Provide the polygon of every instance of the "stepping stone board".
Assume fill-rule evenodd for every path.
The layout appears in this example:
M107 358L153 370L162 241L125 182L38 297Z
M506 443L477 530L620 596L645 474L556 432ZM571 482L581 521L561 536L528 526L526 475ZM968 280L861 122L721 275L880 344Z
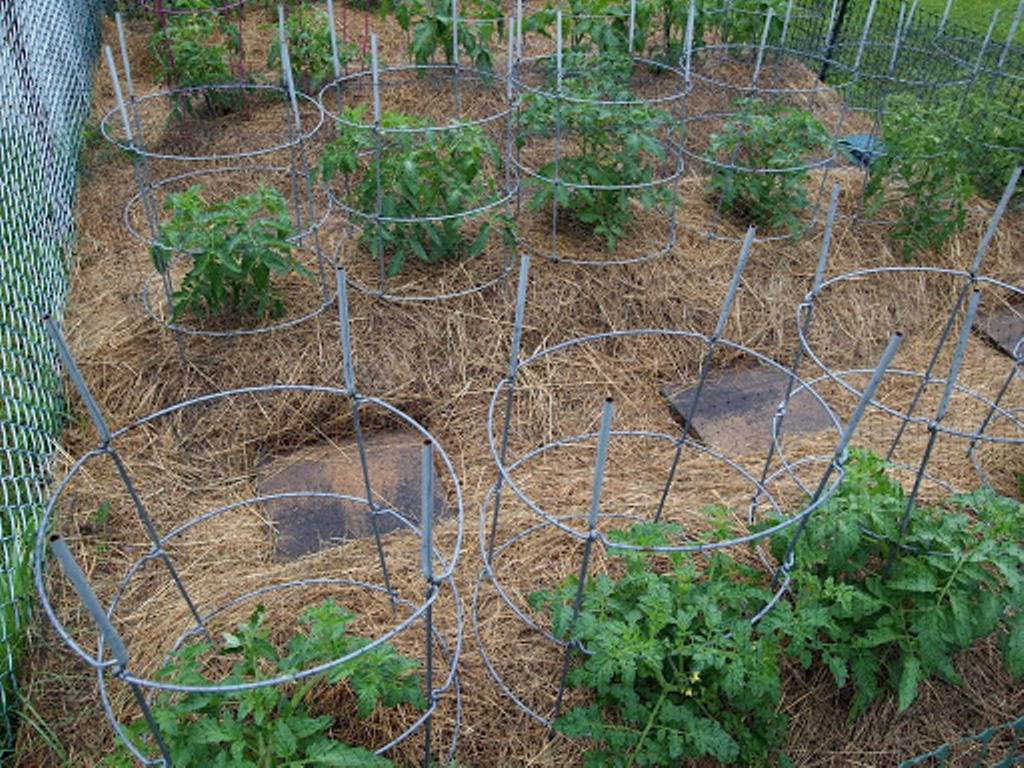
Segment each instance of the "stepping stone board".
M1014 354L1014 348L1024 334L1024 305L1002 306L988 313L978 312L973 329L1012 358Z
M280 560L294 559L350 539L373 537L367 504L317 496L264 501L263 506L275 530L275 557ZM320 444L274 460L261 470L256 487L260 495L293 492L315 492L344 494L363 499L366 495L357 443L353 439L333 444ZM375 500L379 509L393 509L412 522L419 523L421 508L421 487L422 435L412 432L385 432L366 436L364 440L368 469ZM378 530L383 534L406 526L390 514L378 515ZM435 520L447 513L444 497L435 491L433 506ZM434 488L438 487L435 473Z
M692 425L685 424L697 386L687 387L674 384L663 384L659 391L668 401L671 416L697 440L716 449L729 456L764 452L770 444L772 419L785 394L789 376L773 368L761 367L711 376L705 382ZM784 435L809 434L825 431L834 425L828 414L811 394L802 390L791 397L783 424Z

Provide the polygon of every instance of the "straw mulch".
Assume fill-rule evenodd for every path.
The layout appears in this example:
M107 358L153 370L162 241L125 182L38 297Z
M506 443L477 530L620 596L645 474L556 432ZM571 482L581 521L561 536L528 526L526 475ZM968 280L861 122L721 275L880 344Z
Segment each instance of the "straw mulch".
M465 499L465 530L454 585L444 584L437 608L438 677L444 677L460 603L466 638L458 670L462 695L458 761L476 767L577 765L585 746L553 738L514 707L493 683L480 661L468 614L481 565L477 536L481 507L497 473L488 449L487 410L495 385L507 374L514 285L513 280L477 295L441 303L387 304L354 290L350 296L356 375L362 392L385 399L425 425L449 453ZM119 211L135 188L129 162L99 148L88 163L80 200L78 255L66 321L67 337L87 381L111 425L121 426L169 404L215 390L272 383L342 384L335 308L285 331L232 338L183 338L184 365L172 334L143 312L138 289L151 270L145 245L127 238ZM166 532L206 511L254 496L261 466L307 447L341 445L353 435L349 401L335 393L289 393L238 397L187 410L131 431L116 442L159 531ZM522 349L524 356L575 336L632 328L668 328L712 332L739 250L737 242L700 238L715 210L697 188L684 188L677 243L667 255L641 264L591 269L533 259ZM799 766L890 764L1006 719L1024 710L1024 695L1001 669L995 649L986 643L958 660L964 687L929 683L912 709L897 717L893 700L885 697L857 722L847 722L844 696L821 671L789 671L782 707L792 719L789 751ZM604 397L615 397L615 429L679 433L657 389L664 382L694 382L706 347L692 339L611 340L572 348L522 370L510 433L510 459L555 439L596 429ZM298 561L282 562L273 557L273 528L261 507L248 504L176 536L168 550L201 611L252 589L309 577L380 582L372 540L352 541ZM836 369L872 368L890 332L899 328L907 339L896 365L922 371L956 293L946 279L861 280L823 294L810 338L816 354ZM752 252L724 337L787 365L796 346L795 311L813 276L821 233L757 245ZM147 551L148 543L112 467L95 459L69 486L55 520L104 600L111 601L128 566ZM91 677L39 617L23 681L28 700L74 765L94 765L113 745ZM549 713L561 658L556 648L518 621L484 582L477 604L480 639L510 687L545 714ZM158 562L144 565L123 593L118 619L138 671L151 673L189 624L187 610ZM707 525L699 510L720 503L738 510L734 533L743 533L751 483L714 457L690 450L682 460L665 515L697 533ZM648 439L615 440L603 495L606 513L649 517L665 477L671 449ZM555 449L514 472L523 490L553 515L570 516L577 530L589 505L593 447ZM579 567L581 542L545 527L502 550L497 577L521 607L534 589L552 586ZM395 621L386 599L371 589L335 584L283 590L264 597L275 637L286 636L303 608L331 596L360 615L354 630L370 637ZM903 263L884 230L853 224L860 175L836 172L844 187L843 214L836 228L828 273ZM350 697L333 690L318 697L318 706L337 717L339 738L378 745L411 723L411 712L353 722ZM385 537L385 553L398 594L415 605L424 592L415 539L399 532ZM940 438L924 497L978 484L960 441ZM963 383L993 398L1010 368L1008 359L975 337L964 364ZM265 116L210 136L198 133L191 140L219 150L260 142L284 126L281 105L270 105ZM986 273L1021 285L1021 220L1010 216L992 242ZM970 262L991 210L978 202L965 231L927 263L961 269ZM60 459L65 466L97 440L79 400L74 395ZM992 446L979 454L1005 492L1024 467L1021 449ZM333 220L321 232L324 250L364 270L367 257L344 226ZM55 581L51 594L62 620L88 648L92 639L87 618L68 588ZM58 765L61 761L36 730L25 727L19 733L20 766ZM497 537L499 545L540 521L507 492ZM856 442L884 453L894 433L894 419L871 412ZM321 291L301 280L283 290L289 318L316 309ZM784 442L789 459L830 455L835 432ZM561 230L559 254L588 259L601 244ZM914 424L903 438L896 460L916 464L928 433ZM481 270L442 267L444 286L465 287L494 267L495 252ZM958 394L949 424L966 429L980 420L980 404ZM907 406L917 382L908 379L888 383L879 397L896 409ZM715 356L716 371L757 364L751 357L722 346ZM456 711L449 695L438 709L438 740L447 745ZM819 389L844 419L854 401L832 382ZM747 472L759 475L766 446L754 442L748 455L730 457ZM210 629L221 631L244 619L254 602L218 614ZM770 488L782 507L799 497L795 485L784 473ZM456 553L457 525L439 525L437 547L447 558ZM404 654L421 652L422 624L394 640ZM97 80L95 114L112 104L111 88L102 72ZM395 420L368 408L364 429L391 429ZM928 387L918 413L932 413L940 392ZM404 38L389 29L386 50L398 57ZM823 466L810 462L799 475L811 483ZM131 713L124 691L114 690L115 708ZM255 21L246 43L251 57L261 31ZM412 765L415 740L394 756ZM1024 381L1009 390L1008 402L1020 405ZM453 503L455 487L442 471L442 490ZM99 524L94 512L109 501L109 518ZM360 14L349 9L349 27L361 28ZM146 28L131 29L133 53ZM985 307L1006 299L991 291ZM849 383L863 385L863 374L849 374Z

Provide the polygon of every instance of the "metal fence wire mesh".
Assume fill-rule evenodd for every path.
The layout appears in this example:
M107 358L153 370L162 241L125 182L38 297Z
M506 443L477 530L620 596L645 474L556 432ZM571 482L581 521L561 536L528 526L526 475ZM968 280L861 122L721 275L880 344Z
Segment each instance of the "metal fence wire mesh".
M99 45L98 3L94 0L0 0L0 275L0 553L0 756L11 741L15 671L23 640L30 590L28 558L35 525L48 492L48 467L61 422L62 392L55 352L43 332L41 318L48 313L60 316L67 288L66 265L72 242L78 155L83 122L88 114L93 65Z

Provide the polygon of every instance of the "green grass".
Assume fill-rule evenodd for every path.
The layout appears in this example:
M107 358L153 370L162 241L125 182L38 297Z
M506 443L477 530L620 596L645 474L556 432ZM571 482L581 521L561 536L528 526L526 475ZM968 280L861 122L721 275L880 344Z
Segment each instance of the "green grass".
M981 35L985 33L995 8L1001 9L1000 17L993 38L1001 42L1005 40L1009 31L1018 0L954 0L950 16L950 20L969 28ZM941 16L945 10L946 0L920 0L919 8ZM1018 44L1024 44L1024 29L1019 29L1015 38Z

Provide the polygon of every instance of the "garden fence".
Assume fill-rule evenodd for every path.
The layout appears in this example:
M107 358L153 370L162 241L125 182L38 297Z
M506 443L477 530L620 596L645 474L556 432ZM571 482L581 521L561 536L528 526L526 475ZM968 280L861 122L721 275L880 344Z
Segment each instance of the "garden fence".
M61 422L62 392L55 352L43 333L42 316L49 314L60 315L66 293L68 260L74 232L74 204L82 128L89 109L93 64L99 43L99 4L93 0L0 0L0 273L0 545L0 759L13 738L12 718L16 693L15 670L23 643L31 588L28 562L34 527L48 492L48 468Z
M990 19L979 13L978 29L970 29L951 20L947 16L919 8L917 3L898 0L877 0L871 19L868 43L858 67L861 83L847 98L854 107L872 109L878 106L880 80L894 81L886 84L887 93L898 91L915 83L942 83L969 79L974 69L979 70L975 87L999 95L1007 116L1019 113L1024 102L1024 46L1020 42L1024 29L1020 29L1012 41L1003 40L997 30L986 45L985 29ZM793 25L794 38L809 41L826 40L824 54L829 63L821 64L819 75L831 82L842 80L844 70L852 69L871 6L870 0L796 0L806 13L805 19L798 14ZM892 47L899 37L899 55L893 60ZM1001 17L1014 16L1013 10L1002 10Z

